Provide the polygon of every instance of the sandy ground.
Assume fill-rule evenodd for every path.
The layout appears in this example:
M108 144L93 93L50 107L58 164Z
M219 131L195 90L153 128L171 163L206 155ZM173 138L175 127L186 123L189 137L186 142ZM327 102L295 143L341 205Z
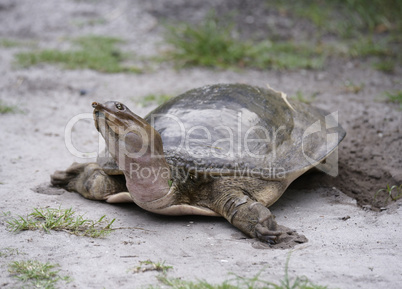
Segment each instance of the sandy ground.
M176 71L166 66L142 75L119 74L109 75L86 70L67 71L55 66L42 65L26 69L17 69L12 66L13 54L25 48L0 48L0 99L8 104L17 106L23 113L0 115L0 212L10 212L12 216L25 215L37 207L72 207L78 212L94 219L106 214L110 218L116 218L115 226L130 228L117 230L105 239L78 237L61 232L49 234L37 231L29 231L16 234L6 230L6 216L0 217L0 248L17 248L20 254L0 258L0 288L14 288L18 285L6 270L11 261L32 259L59 264L61 273L73 277L71 284L59 283L61 288L137 288L150 284L159 285L156 272L134 273L129 270L145 260L162 261L174 267L167 275L188 280L204 279L213 283L231 278L230 272L249 278L262 270L261 278L272 281L282 280L287 256L291 250L290 276L306 276L313 282L333 288L399 288L402 281L400 262L402 256L401 203L394 203L383 210L370 210L371 195L388 184L400 184L402 180L402 166L400 152L402 137L400 129L402 117L397 105L384 104L379 97L386 91L401 89L401 69L391 76L372 70L366 63L333 61L322 71L273 72L248 70L240 72L193 69ZM261 86L270 85L292 95L301 89L306 95L318 93L314 105L332 111L339 111L339 121L349 134L340 147L340 175L336 178L315 173L299 179L272 208L278 222L307 236L308 242L287 250L268 248L255 240L248 239L222 218L193 217L163 217L146 212L134 205L114 205L86 200L76 194L56 189L47 194L39 194L33 189L49 184L49 177L55 170L64 169L74 161L89 161L72 155L65 145L65 127L72 118L81 113L91 113L91 101L120 100L141 116L153 108L142 108L137 104L141 96L151 93L179 94L189 89L207 84L238 82ZM161 31L157 16L167 11L161 1L131 3L122 1L117 5L112 1L91 2L81 1L2 1L0 5L0 38L38 41L40 47L63 47L62 38L96 34L120 37L128 41L126 47L141 55L155 55L161 39ZM98 147L98 136L91 119L78 122L72 134L75 147L81 151L94 152ZM365 85L357 95L345 89L346 81ZM100 17L106 20L99 25L76 25ZM78 94L81 89L90 91L85 97ZM206 11L196 5L189 11Z

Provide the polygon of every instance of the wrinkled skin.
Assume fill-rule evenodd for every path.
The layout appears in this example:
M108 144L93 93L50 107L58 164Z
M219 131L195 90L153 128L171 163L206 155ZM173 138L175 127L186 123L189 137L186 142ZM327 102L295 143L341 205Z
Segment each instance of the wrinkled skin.
M288 155L282 158L294 162L290 167L299 165L298 170L290 171L284 177L265 179L256 175L234 175L230 160L207 162L202 163L209 168L201 167L198 171L187 164L195 162L189 155L178 153L171 153L172 146L176 145L176 131L169 131L170 127L162 127L166 123L156 121L159 131L149 124L150 118L143 119L132 112L123 104L113 101L103 104L93 103L95 126L105 139L109 152L123 175L112 174L97 163L79 164L75 163L65 171L56 171L51 177L51 184L79 193L87 199L102 200L112 203L123 202L133 202L144 209L156 213L170 215L181 215L192 214L212 216L222 216L248 236L270 243L280 242L281 238L290 233L279 230L274 217L268 208L281 196L289 184L296 178L312 167L312 165L305 165L298 159L300 154L295 159ZM285 144L298 136L291 134L301 132L304 125L312 121L292 119L293 109L285 99L270 90L255 89L264 100L258 100L264 103L273 102L272 113L280 112L283 118L272 117L274 122L287 122L290 128L280 135L280 142ZM215 101L221 105L212 114L230 110L223 107L228 99L227 94L221 99L219 94L222 88L229 93L233 89L241 96L250 92L256 93L252 87L237 85L207 87L206 91L217 91L215 98L209 100L211 104L206 111L210 113ZM206 116L201 113L192 115L193 111L183 113L186 109L185 105L186 95L173 102L156 110L161 116L170 108L169 113L176 111L192 117L184 121L184 126L190 122L193 126L198 124L196 120L205 121ZM219 175L213 171L214 167L229 166L228 173ZM269 114L260 121L257 117L258 125L270 125ZM310 117L321 116L320 112L311 109ZM190 148L190 152L205 148L199 144ZM296 155L297 147L293 146L289 153ZM236 104L241 106L246 105L246 98ZM155 174L139 174L139 172L159 172ZM251 111L247 114L255 118L255 113ZM193 93L197 100L197 89ZM277 153L287 152L283 149ZM235 105L231 101L229 107ZM262 109L257 105L256 110ZM205 103L201 101L199 107ZM291 103L297 108L297 104Z

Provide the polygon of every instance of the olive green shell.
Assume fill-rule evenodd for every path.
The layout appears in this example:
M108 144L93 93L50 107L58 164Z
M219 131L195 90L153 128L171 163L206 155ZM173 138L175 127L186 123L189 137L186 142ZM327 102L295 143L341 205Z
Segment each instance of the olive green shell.
M337 116L290 99L286 99L285 95L270 89L266 89L240 84L219 84L206 86L191 90L172 99L148 114L145 118L161 135L166 159L172 166L181 167L193 172L208 172L212 174L233 175L246 174L267 179L276 179L279 171L285 174L302 172L325 159L338 145L345 135L345 131L337 124Z

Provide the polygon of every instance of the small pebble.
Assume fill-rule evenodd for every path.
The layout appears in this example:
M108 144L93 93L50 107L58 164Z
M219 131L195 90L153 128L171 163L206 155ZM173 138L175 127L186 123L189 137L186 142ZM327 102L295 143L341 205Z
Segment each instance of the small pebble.
M83 96L88 94L88 90L84 89L80 89L79 92L80 96Z

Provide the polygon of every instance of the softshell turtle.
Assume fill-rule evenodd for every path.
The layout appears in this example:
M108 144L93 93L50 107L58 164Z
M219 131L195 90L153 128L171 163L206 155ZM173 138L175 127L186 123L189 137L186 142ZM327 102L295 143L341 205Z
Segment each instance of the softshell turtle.
M279 241L283 232L278 226L268 207L280 197L291 182L310 169L323 162L345 136L345 132L328 113L291 99L287 99L285 94L271 89L266 89L240 84L219 84L193 89L163 104L143 118L136 115L120 102L110 101L103 104L93 102L95 126L105 139L111 158L98 158L98 162L81 164L75 163L65 171L56 171L51 177L52 184L77 192L86 198L114 203L132 201L142 208L155 213L169 215L182 215L191 214L213 216L222 216L247 235L271 243ZM326 129L318 129L324 124L332 128L331 137L327 137Z

